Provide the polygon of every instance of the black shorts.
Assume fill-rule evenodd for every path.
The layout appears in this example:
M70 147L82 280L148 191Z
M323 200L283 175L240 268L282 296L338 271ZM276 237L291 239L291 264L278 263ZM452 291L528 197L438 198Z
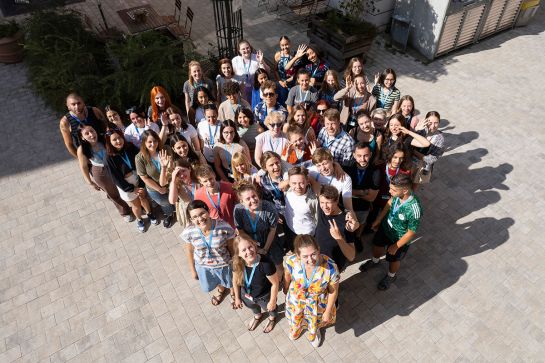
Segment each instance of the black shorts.
M386 248L395 243L395 241L391 241L385 233L384 230L381 226L375 235L372 242L374 246L382 247ZM408 243L397 250L395 255L389 254L386 250L386 261L390 262L401 261L405 256L409 248Z

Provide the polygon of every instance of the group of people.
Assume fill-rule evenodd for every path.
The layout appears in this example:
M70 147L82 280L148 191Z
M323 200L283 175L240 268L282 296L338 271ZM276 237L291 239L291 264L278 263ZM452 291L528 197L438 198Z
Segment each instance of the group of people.
M132 107L126 111L127 121L119 110L109 106L103 110L86 106L82 98L74 93L67 96L67 112L60 122L61 134L68 151L77 158L85 181L94 189L104 191L127 222L135 221L140 233L161 221L166 229L177 221L183 229L180 238L185 244L190 272L205 292L215 291L210 302L217 306L229 295L233 309L248 307L254 315L247 328L252 331L265 319L263 332L267 333L274 329L278 316L277 300L280 288L286 295L285 312L290 328L289 339L297 339L306 328L311 344L318 346L321 340L320 329L334 323L338 304L340 275L363 248L362 240L367 233L374 233L372 256L358 267L363 273L378 266L384 255L389 268L376 287L386 291L395 280L400 264L416 234L422 215L422 207L414 191L422 184L429 183L434 165L444 150L444 138L439 130L440 114L434 110L417 116L413 98L396 88L396 72L389 68L374 76L374 84L368 82L361 58L352 58L342 76L330 69L315 45L301 45L292 53L289 38L282 36L272 67L267 64L261 51L255 51L247 40L240 41L236 58L219 60L220 73L214 81L205 77L198 61L189 62L189 79L184 83L185 113L173 104L167 91L159 85L150 89L150 107Z

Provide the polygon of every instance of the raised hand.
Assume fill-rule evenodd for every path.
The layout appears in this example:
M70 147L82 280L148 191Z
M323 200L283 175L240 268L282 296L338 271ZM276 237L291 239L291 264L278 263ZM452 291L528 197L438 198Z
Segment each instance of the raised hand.
M256 58L261 64L263 61L264 56L262 51L261 50L257 50L256 54Z
M317 148L317 145L315 141L313 141L309 143L309 148L311 155L313 155Z
M164 150L159 151L160 164L163 170L164 167L165 171L168 167L171 160L171 156L168 155L167 151L163 149Z
M422 130L426 129L429 123L429 121L426 117L426 119L423 119L419 120L419 121L415 127L415 130L419 131Z
M335 240L342 239L343 239L342 233L341 232L335 220L329 220L330 230L329 230L331 237L335 239Z
M308 48L306 44L302 44L300 45L299 45L296 53L294 57L298 59L299 58L303 57L305 55L307 48Z
M374 77L374 83L377 84L379 83L380 77L380 73L376 73Z

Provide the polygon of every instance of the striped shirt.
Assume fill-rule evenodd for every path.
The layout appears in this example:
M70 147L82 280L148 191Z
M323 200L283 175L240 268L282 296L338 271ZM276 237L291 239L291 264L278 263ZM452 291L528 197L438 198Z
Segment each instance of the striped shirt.
M393 87L389 92L385 92L383 86L377 84L373 87L372 91L372 95L376 97L377 103L376 108L382 108L386 110L386 111L390 111L392 107L395 102L400 100L400 92L397 88Z
M203 236L199 228L193 225L189 225L180 235L180 238L186 243L192 244L194 248L194 254L195 264L212 268L216 268L228 266L231 261L231 256L228 249L228 245L227 241L235 237L235 231L228 223L220 219L218 219L212 222L212 229L211 231L212 237L210 241L209 236Z

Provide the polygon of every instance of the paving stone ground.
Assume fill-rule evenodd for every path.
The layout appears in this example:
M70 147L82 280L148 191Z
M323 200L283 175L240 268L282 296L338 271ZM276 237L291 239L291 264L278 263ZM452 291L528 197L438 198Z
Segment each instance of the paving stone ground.
M271 334L247 331L243 323L251 316L248 310L232 311L226 303L214 308L188 272L178 224L168 231L159 225L140 235L133 223L125 224L102 193L91 191L83 181L75 161L64 151L58 131L58 117L30 92L24 65L0 65L1 122L3 129L0 177L0 362L191 362L212 362L447 361L545 361L545 275L543 181L545 130L541 119L545 109L542 99L544 82L543 59L545 52L545 14L542 9L530 26L507 31L426 65L404 55L393 54L379 45L373 46L366 69L371 73L388 65L398 72L398 88L414 97L421 114L433 109L440 111L449 149L436 166L433 183L419 191L425 210L419 241L412 246L393 287L388 292L378 292L375 285L386 269L359 275L356 263L348 268L341 281L341 305L336 326L326 330L324 346L314 349L304 338L292 343L287 336L287 324L284 318ZM269 50L283 30L297 34L297 28L284 25L245 0L245 10L257 16L248 18L247 34ZM167 13L167 2L157 1L158 8ZM124 7L128 2L112 1L109 6ZM369 258L369 247L357 259ZM261 23L275 28L260 29ZM203 36L207 25L200 23Z

